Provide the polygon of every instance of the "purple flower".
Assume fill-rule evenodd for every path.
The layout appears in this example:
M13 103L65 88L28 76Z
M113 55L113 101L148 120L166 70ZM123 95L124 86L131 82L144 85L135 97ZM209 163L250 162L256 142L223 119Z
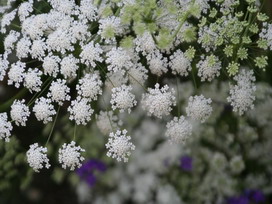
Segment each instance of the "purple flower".
M94 175L94 171L102 172L106 171L106 165L101 161L95 159L91 159L84 163L76 172L79 176L79 177L87 182L90 187L94 186L97 180L96 176Z
M192 165L193 159L189 156L183 156L182 158L181 156L180 163L180 168L184 170L185 171L191 171L193 167Z
M245 193L250 200L255 202L258 203L263 202L265 201L265 197L263 193L261 192L263 191L257 190L246 190Z
M252 203L256 204L261 203L265 201L265 197L263 193L259 190L245 190L243 194L244 195L236 196L235 196L228 198L226 203L229 204L247 204Z
M239 196L237 197L232 197L227 200L227 204L249 204L249 199L245 196Z
M260 202L264 202L265 201L265 197L263 193L260 191L257 190L253 192L251 198L252 200L258 203Z

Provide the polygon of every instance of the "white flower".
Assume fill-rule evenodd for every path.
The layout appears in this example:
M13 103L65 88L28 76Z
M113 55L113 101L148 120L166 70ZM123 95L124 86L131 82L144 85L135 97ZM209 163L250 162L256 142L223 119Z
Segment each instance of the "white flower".
M168 136L170 140L170 143L174 144L177 143L182 143L184 144L189 136L192 134L192 125L186 120L184 116L179 117L181 118L174 117L174 119L168 123L167 123L166 127L167 129L165 134L167 138Z
M115 115L114 115L112 111L104 112L105 111L100 111L99 115L96 115L96 123L99 129L104 135L108 135L112 130L113 129L117 129L119 125L123 124L122 123L121 121L118 121L118 117Z
M24 86L28 89L29 89L30 92L35 91L35 92L39 92L41 89L42 82L41 79L42 72L36 68L34 69L29 69L25 75L24 82Z
M99 20L99 29L98 34L101 35L102 39L103 39L107 40L104 42L108 43L112 41L115 41L115 36L118 35L122 34L124 30L121 24L121 20L119 17L113 16L112 16L102 19Z
M75 120L76 124L78 125L83 124L81 125L86 125L88 121L92 120L91 119L91 115L92 115L94 111L88 103L89 102L87 99L78 97L77 99L72 101L70 106L68 108L69 113L70 111L70 115L69 119L71 120Z
M199 120L202 123L206 121L210 116L213 110L210 104L212 103L212 100L209 98L207 99L202 95L198 96L190 96L189 98L188 107L187 105L186 110L187 116L188 116L195 120Z
M56 77L59 71L59 64L61 60L58 56L49 55L43 59L43 64L44 74L50 75L51 76Z
M17 44L16 49L16 55L19 59L26 58L27 58L30 51L30 47L32 44L29 38L25 37L24 37L20 39Z
M198 69L198 76L201 77L201 81L206 81L204 80L210 81L214 79L214 78L219 76L221 67L221 63L219 62L219 58L214 55L211 55L205 57L205 59L203 54L201 57L202 60L199 61L197 65Z
M68 56L63 58L60 64L61 65L60 70L61 74L63 75L65 79L68 78L72 78L77 76L76 71L78 70L78 66L79 60L76 58L71 54L69 55Z
M103 51L98 43L94 45L94 42L92 41L86 45L82 46L82 52L80 53L80 57L81 63L83 63L88 66L90 65L90 66L94 68L96 65L95 61L101 62L103 61L103 57L102 59L101 55L103 52Z
M158 84L159 83L155 84L155 89L148 88L148 93L144 94L143 93L142 103L143 109L146 110L148 115L153 115L161 119L163 115L169 115L172 109L171 106L175 106L176 105L174 93L174 90L168 91L169 89L168 85L166 85L160 89Z
M97 19L97 9L93 4L93 0L81 0L80 2L80 6L79 11L80 9L79 19L80 19L84 21L86 18L86 20L93 21Z
M21 4L18 9L18 15L21 22L25 20L33 10L33 2L31 1L27 1L29 2L25 2L21 3Z
M5 13L2 18L1 21L1 33L6 33L6 27L9 26L14 19L16 15L17 11L17 9L15 9L9 13Z
M68 0L51 0L47 1L51 4L51 6L59 12L63 14L67 14L70 15L74 14L74 9L76 5L74 1Z
M57 79L57 81L52 82L49 89L50 92L46 96L51 98L53 102L57 102L59 105L63 105L63 103L65 100L69 101L71 97L69 96L70 88L66 85L66 81L65 80Z
M227 160L227 159L224 154L217 152L216 151L210 161L211 165L214 169L215 170L220 171L224 170L227 166L228 161Z
M19 61L11 65L11 67L8 73L8 85L12 85L14 82L14 86L17 88L21 87L20 86L20 83L23 82L24 76L25 78L25 74L24 71L25 73L26 64L22 62Z
M269 49L272 50L272 24L266 23L267 22L263 23L263 27L259 35L260 37L261 38L266 40L268 45Z
M117 87L112 89L112 97L110 102L112 105L112 109L114 110L118 108L122 112L127 109L129 114L131 112L131 108L135 106L136 106L137 102L135 99L135 95L131 94L132 87L130 86L122 85L121 87Z
M1 55L0 56L0 81L1 81L3 80L5 75L6 75L6 70L8 69L9 63L5 56Z
M167 66L167 58L163 57L161 53L158 51L152 53L148 55L147 56L147 62L149 66L149 68L152 74L154 74L158 76L160 76L168 71Z
M11 136L11 132L13 128L10 122L6 120L8 119L7 114L7 113L0 113L0 139L4 139L6 143L10 141L9 137Z
M30 53L33 59L37 59L42 60L42 59L45 55L45 51L47 50L47 46L45 42L44 43L44 39L40 39L38 40L34 40L32 45Z
M108 148L107 156L109 157L116 158L118 162L123 160L124 162L128 162L128 158L131 154L131 151L136 149L134 144L130 142L131 138L132 137L125 135L127 134L127 130L123 129L125 130L119 131L121 130L117 130L116 133L111 132L109 135L109 139L107 144L106 145L107 150Z
M61 165L62 163L62 168L67 169L65 168L70 168L71 171L75 170L75 168L78 168L82 166L81 162L84 161L84 157L81 156L81 152L85 152L86 151L79 146L76 146L74 141L72 141L72 142L68 144L65 143L61 146L63 147L59 149L59 161Z
M71 36L71 41L74 45L78 40L81 43L91 36L91 33L89 31L89 25L85 24L82 22L77 21L73 21L72 24L69 29L69 33Z
M39 148L38 143L33 143L35 144L30 145L30 149L28 150L26 154L27 158L27 162L29 163L30 167L32 167L35 172L39 172L39 170L45 167L48 169L51 165L49 164L49 160L46 154L47 152L47 148L45 147L40 146Z
M242 157L237 155L233 157L230 161L230 167L232 172L235 173L240 173L245 169L245 165Z
M188 76L189 72L192 68L191 65L191 61L188 59L186 57L182 51L181 50L177 50L177 51L173 53L174 54L170 56L170 60L169 65L172 70L172 73L176 75L177 74L181 75L182 76Z
M43 121L44 125L45 124L49 122L52 121L52 116L56 114L56 110L55 112L54 107L51 103L52 102L51 99L47 99L43 97L39 98L35 101L35 104L33 108L33 111L38 121Z
M227 101L230 102L234 112L238 112L240 116L241 115L246 111L249 109L253 109L254 108L254 104L253 103L255 99L254 92L256 91L256 87L254 83L252 83L256 80L254 74L252 70L247 72L243 69L239 74L234 77L234 79L237 83L237 85L233 86L232 84L230 87L230 95L231 96L227 97Z
M24 36L28 36L29 37L33 40L38 39L42 36L43 36L45 30L48 29L47 25L48 15L46 14L41 14L37 15L33 15L27 18L23 21L21 26L22 28L22 30L21 31Z
M237 1L235 0L227 0L219 2L221 3L220 8L221 6L220 11L223 12L229 12L235 8L235 4L237 4Z
M16 125L20 126L18 125L26 126L26 122L28 118L30 115L29 107L25 105L25 100L20 100L22 101L16 100L15 100L11 106L11 108L10 115L12 120L15 121Z
M16 31L12 30L11 30L9 34L6 37L4 41L4 45L5 51L8 53L12 53L10 52L14 49L15 45L15 41L16 43L20 35L20 33Z
M145 32L142 36L137 36L137 37L134 41L136 45L136 51L138 52L142 52L142 53L144 56L154 52L156 49L156 45L150 33L149 32Z
M72 38L71 34L68 33L68 31L62 29L58 29L50 34L47 39L46 43L49 51L55 51L60 52L65 55L66 51L73 51L74 49L73 45L72 47L72 42L73 38Z
M93 100L97 100L97 96L100 95L102 95L102 90L101 85L102 87L102 81L100 80L100 76L97 74L89 75L91 74L87 74L81 79L80 79L76 87L77 92L78 90L78 95L79 95L91 101Z
M212 30L209 26L206 25L202 27L201 26L198 32L198 43L202 46L200 47L204 48L206 52L209 52L210 50L214 50L217 46L216 47L215 42L219 35L216 31Z
M124 69L127 70L131 67L133 66L132 60L130 56L127 52L127 51L119 47L117 48L113 47L106 55L107 59L106 58L106 63L108 64L107 68L108 70L113 72L117 72L122 70L123 71Z

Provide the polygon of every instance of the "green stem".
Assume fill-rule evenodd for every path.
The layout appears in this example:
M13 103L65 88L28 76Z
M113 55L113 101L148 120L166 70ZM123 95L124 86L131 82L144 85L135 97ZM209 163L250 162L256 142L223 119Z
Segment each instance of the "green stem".
M56 116L55 116L53 124L51 128L49 136L45 145L46 147L48 143L49 142L53 132L56 122L59 112L60 108L60 106L58 106L58 108Z
M131 74L128 73L128 75L136 81L147 93L147 89L136 79L135 80L135 76L134 78Z
M114 15L117 16L120 14L121 8L122 7L118 7L118 8L115 13Z
M173 42L175 38L184 24L188 17L189 17L190 13L189 10L190 12L190 7L187 12L186 12L181 20L179 25L177 29L174 33L171 38L172 40L171 41ZM195 1L196 0L193 0L192 3L191 7L193 4L194 6Z
M178 105L177 103L178 113L178 117L180 117L180 109L179 96L179 85L178 87L179 82L178 77L176 77L177 89L177 101Z
M107 74L101 66L97 63L99 69L104 73L106 78L109 80L113 87L115 87L113 83L109 77L108 78Z
M198 89L195 77L195 72L194 74L196 67L195 63L193 66L192 64L192 72L191 72L194 84L195 89L197 90Z
M21 26L11 23L11 25L17 28L21 29Z
M30 60L32 61L25 62L25 64L29 64L34 62L38 62L38 60Z
M28 90L25 88L24 88L20 90L15 96L11 98L0 106L0 112L7 110L11 105L15 99L18 99L25 95Z
M112 122L109 116L107 106L106 108L107 114L107 116L109 120L113 133L114 132L114 128L113 127ZM103 96L102 95L102 99L106 107L106 105L106 103Z
M76 134L77 128L77 126L75 122L74 130L73 141L75 141Z
M41 92L37 92L31 99L28 103L27 106L31 106L37 98L41 96L51 83L50 82L52 82L53 78L49 77L45 82L46 86L45 84L45 86L42 90ZM46 84L48 81L51 81L47 84Z

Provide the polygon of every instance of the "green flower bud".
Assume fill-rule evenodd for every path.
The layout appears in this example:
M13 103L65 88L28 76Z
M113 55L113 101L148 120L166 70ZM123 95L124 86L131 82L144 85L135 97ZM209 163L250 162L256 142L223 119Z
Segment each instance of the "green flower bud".
M228 66L227 69L228 74L229 72L229 76L233 76L237 74L238 73L240 64L239 64L235 62L231 62Z
M259 69L260 68L264 70L265 68L268 64L267 59L268 61L268 57L266 56L262 56L260 57L256 57L254 61L255 63L255 67L256 65Z

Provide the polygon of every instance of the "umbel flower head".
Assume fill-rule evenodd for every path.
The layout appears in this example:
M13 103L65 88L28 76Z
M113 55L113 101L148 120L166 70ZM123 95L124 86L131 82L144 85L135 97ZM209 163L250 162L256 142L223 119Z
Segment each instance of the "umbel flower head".
M234 79L237 83L237 85L232 86L231 84L230 95L227 99L228 103L229 101L232 107L233 107L233 111L238 113L240 115L245 114L243 113L249 109L253 109L254 108L254 104L253 103L255 99L254 92L256 91L256 87L254 83L253 83L255 80L255 76L253 75L253 71L247 71L243 69L238 75L234 77Z
M188 117L190 117L194 120L201 121L199 122L204 123L210 116L213 110L210 104L211 104L212 100L209 98L207 99L202 95L198 96L190 96L189 99L188 105L186 108L186 112Z
M78 97L76 100L72 101L70 106L68 108L69 113L70 111L70 115L69 119L71 120L75 120L75 121L77 125L81 124L86 125L88 121L92 120L91 119L91 115L92 115L94 111L88 103L88 101L86 98L82 98Z
M123 160L124 162L128 162L128 158L131 154L131 151L136 149L134 144L130 142L131 138L132 137L125 135L127 134L127 130L125 129L121 131L117 129L116 133L111 132L109 135L109 139L107 145L106 143L106 147L108 150L107 155L108 157L117 158L115 159L119 162Z
M165 87L159 88L159 83L155 84L155 89L148 88L148 93L144 94L143 93L142 101L142 105L144 110L147 110L148 115L153 115L161 119L163 115L169 115L172 108L171 106L175 106L176 104L175 100L174 91L173 89L169 91L169 89L168 85L163 86Z
M76 146L76 144L73 140L72 142L68 144L64 143L60 149L59 150L59 163L62 164L62 168L67 169L65 168L70 168L71 171L82 166L81 162L84 161L84 157L81 156L81 152L85 152L86 151L79 146Z
M96 116L96 122L97 126L99 129L103 134L104 135L109 135L112 130L112 128L117 129L118 129L118 126L122 125L122 121L118 119L117 115L114 115L113 111L103 112L105 111L99 111L101 112L97 115Z
M47 157L46 152L47 154L47 149L46 147L38 146L38 143L33 143L35 144L30 145L30 149L28 150L26 154L27 158L27 162L29 163L30 167L32 167L35 172L39 172L39 170L45 167L45 168L49 168L50 167L49 160Z
M34 112L36 117L38 121L43 121L44 125L45 124L49 122L52 121L52 116L56 114L56 110L55 112L54 107L51 103L52 103L51 99L47 99L43 97L41 97L35 101L35 104L33 108L33 112Z
M70 93L70 88L66 85L66 81L65 80L57 79L57 81L52 82L50 87L49 89L49 93L47 95L50 99L50 96L53 102L57 102L60 105L62 105L65 100L69 101L70 100L69 91Z
M25 102L25 100L20 100L22 101L16 100L12 103L10 114L13 121L14 119L15 123L15 124L19 126L19 125L26 126L26 122L28 118L30 115L29 107L24 104Z
M7 142L9 142L10 139L8 138L11 136L11 132L13 128L11 124L12 123L8 121L8 118L7 113L0 113L0 139L4 139Z
M137 100L136 102L135 97L131 92L132 88L133 87L129 86L122 85L121 87L117 87L112 89L112 98L110 102L112 105L112 109L115 110L116 108L120 109L120 112L124 112L127 108L129 114L131 112L131 108L137 104Z
M181 118L174 117L174 119L168 123L167 123L166 127L167 129L165 134L167 138L168 137L169 137L170 143L185 143L187 139L192 133L192 126L189 121L186 120L184 116L179 117Z

